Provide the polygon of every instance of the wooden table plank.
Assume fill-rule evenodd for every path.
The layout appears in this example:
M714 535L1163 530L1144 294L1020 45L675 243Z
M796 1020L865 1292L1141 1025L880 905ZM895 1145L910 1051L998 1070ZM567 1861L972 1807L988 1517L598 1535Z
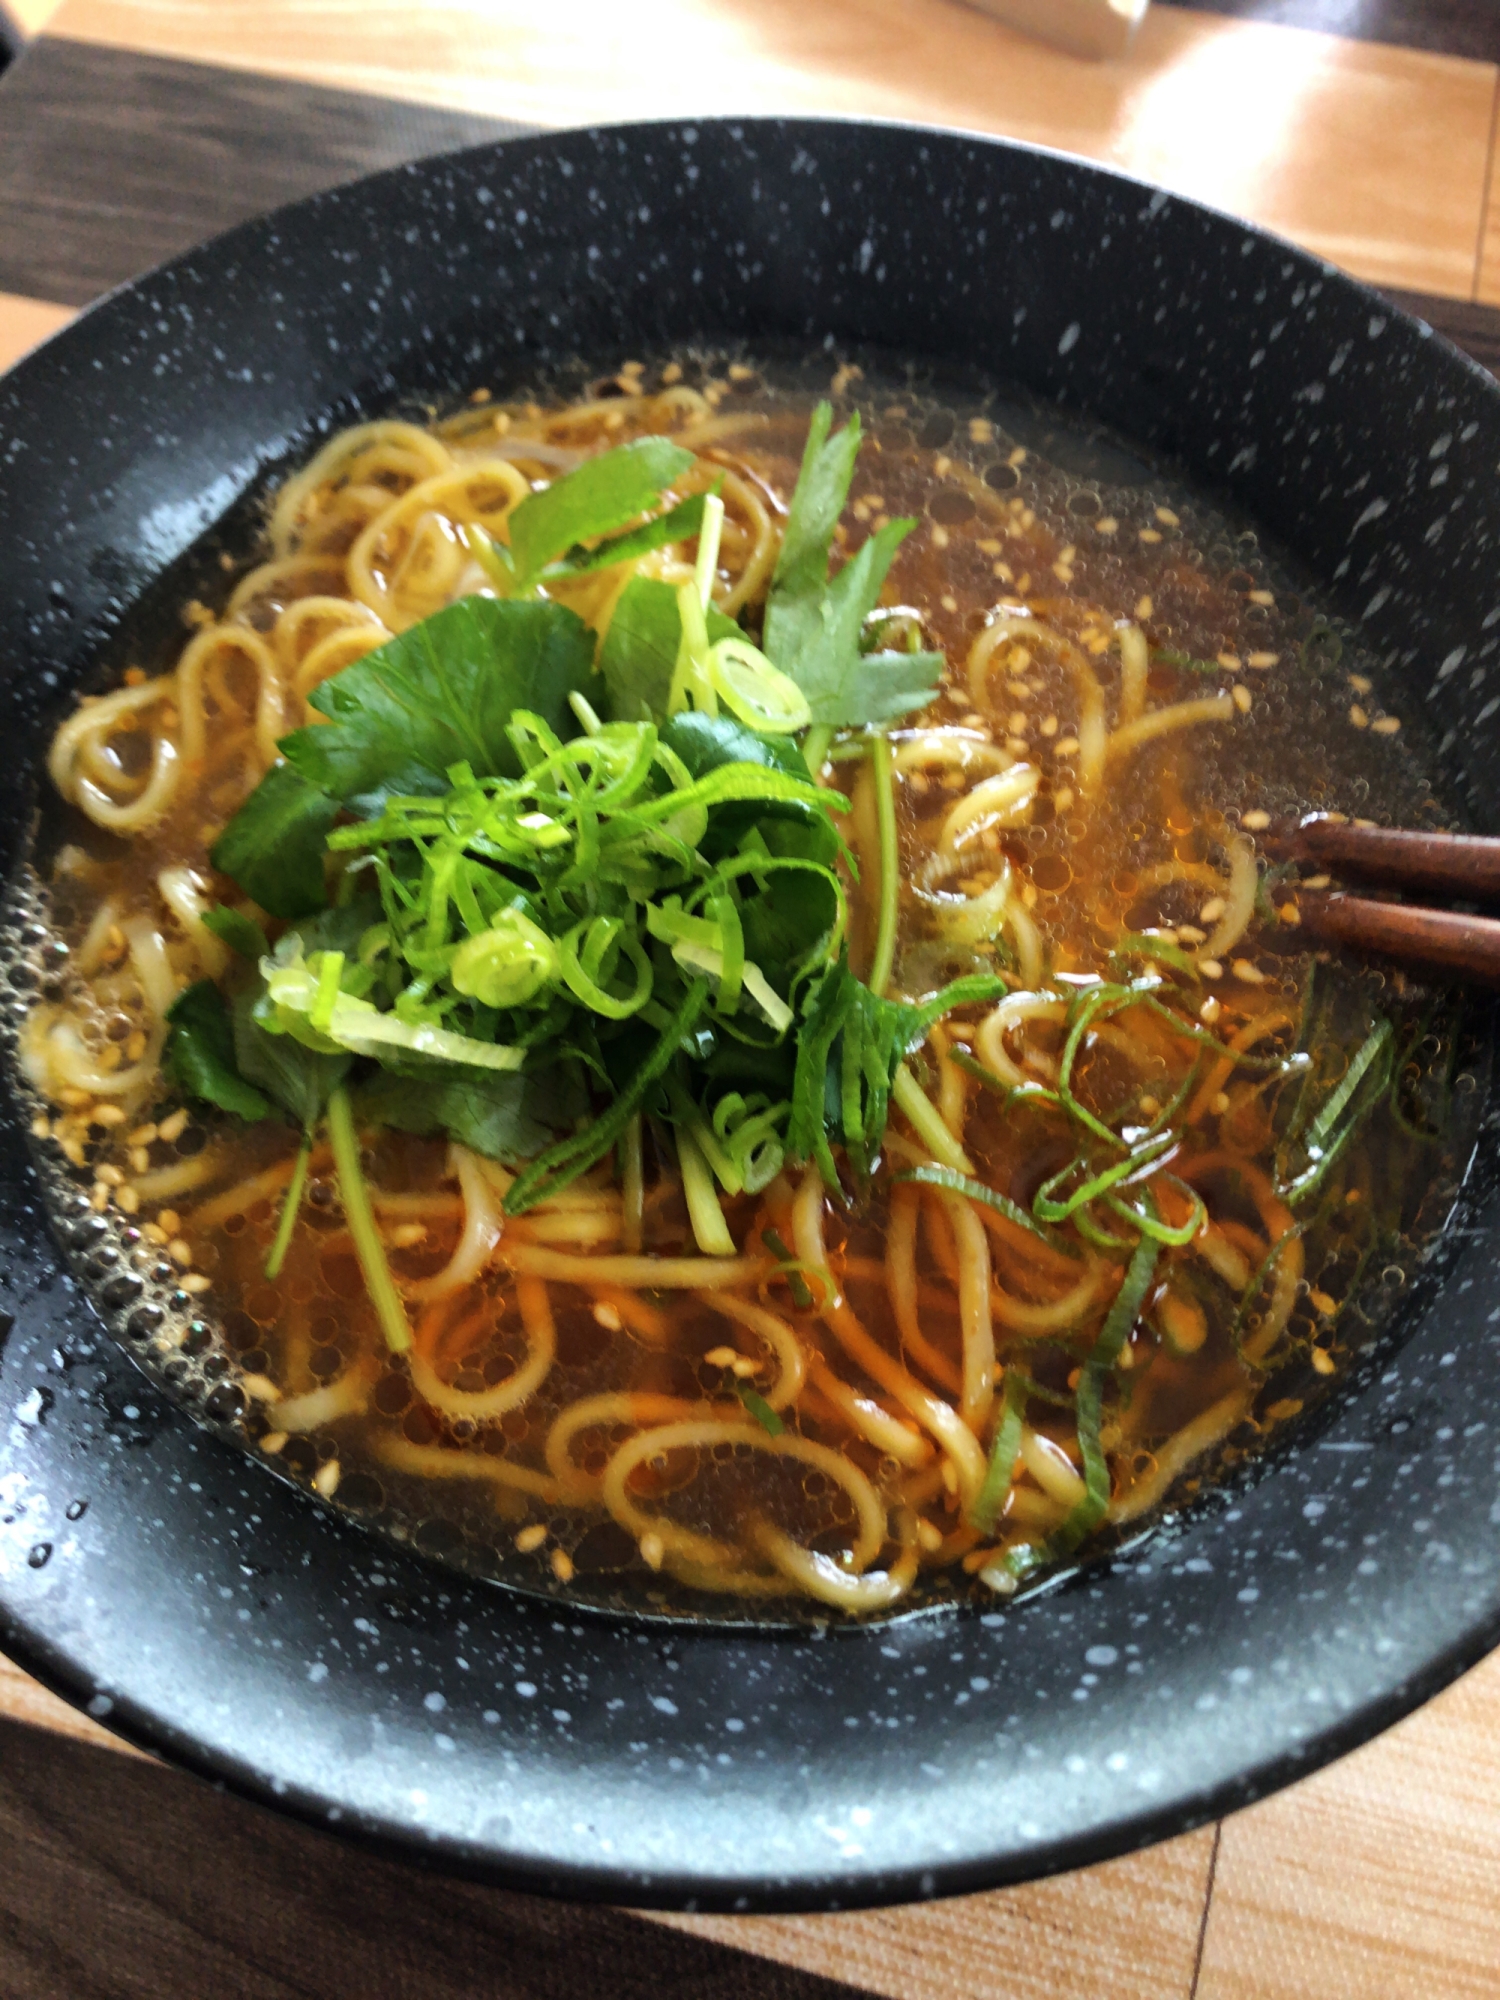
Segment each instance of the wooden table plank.
M1395 1729L1311 1779L1224 1823L1196 2000L1440 2000L1494 2000L1500 1985L1500 1657L1495 1655Z
M1191 2000L1214 1838L1212 1828L1091 1869L987 1895L907 1908L827 1916L778 1918L666 1917L663 1922L900 2000L1101 2000Z
M73 317L73 310L66 306L0 291L0 373Z
M1497 80L1495 65L1170 7L1153 8L1125 61L1095 65L1046 48L946 0L655 0L647 22L609 0L573 0L563 16L524 0L429 0L414 38L409 0L361 0L356 32L347 0L65 0L51 31L100 43L556 126L599 119L759 111L897 116L1008 134L1108 161L1257 220L1376 282L1471 298Z

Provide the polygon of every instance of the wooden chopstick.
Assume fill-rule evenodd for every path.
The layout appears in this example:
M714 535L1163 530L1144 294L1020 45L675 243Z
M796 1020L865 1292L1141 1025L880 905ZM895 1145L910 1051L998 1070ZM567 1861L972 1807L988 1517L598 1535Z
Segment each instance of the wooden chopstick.
M1500 920L1467 913L1373 900L1340 893L1301 889L1291 893L1298 915L1298 933L1310 942L1340 944L1464 982L1500 986Z
M1273 859L1286 860L1422 894L1477 903L1500 903L1500 839L1472 835L1366 827L1314 814L1293 827L1270 828L1259 836L1261 846Z

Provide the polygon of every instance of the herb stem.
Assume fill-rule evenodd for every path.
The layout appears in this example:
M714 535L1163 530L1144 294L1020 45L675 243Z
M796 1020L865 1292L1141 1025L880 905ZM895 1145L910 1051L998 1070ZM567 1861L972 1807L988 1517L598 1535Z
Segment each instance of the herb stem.
M808 729L803 740L803 754L813 781L817 781L826 762L835 731L831 725L817 724Z
M684 1126L677 1126L675 1134L685 1197L698 1249L706 1256L734 1256L736 1247L724 1219L712 1173L692 1135Z
M900 897L899 853L894 787L894 769L889 739L883 734L876 737L870 747L879 845L880 881L876 946L868 983L876 997L884 997L894 964Z
M264 1268L264 1275L268 1281L275 1281L279 1276L287 1254L300 1210L309 1169L313 1140L309 1129L304 1134L296 1156L273 1243Z
M409 1350L413 1342L405 1309L391 1274L359 1160L359 1143L347 1088L341 1085L331 1093L327 1108L328 1128L342 1204L369 1295L390 1349L398 1354Z
M628 1122L622 1136L623 1167L622 1174L622 1246L627 1254L640 1254L643 1238L644 1189L643 1132L641 1115L637 1113Z
M974 1168L963 1148L953 1135L905 1062L897 1068L891 1095L918 1135L940 1163L964 1175L973 1176Z

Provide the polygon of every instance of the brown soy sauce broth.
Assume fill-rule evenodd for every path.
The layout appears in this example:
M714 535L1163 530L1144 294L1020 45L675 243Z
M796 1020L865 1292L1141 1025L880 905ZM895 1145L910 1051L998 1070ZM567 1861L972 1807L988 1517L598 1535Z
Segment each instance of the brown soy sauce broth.
M911 514L920 524L896 558L887 598L923 609L925 638L947 650L951 674L923 724L972 726L980 720L964 667L972 640L997 609L1025 604L1081 635L1089 614L1141 623L1157 656L1148 681L1153 703L1238 688L1234 726L1186 733L1147 747L1087 815L1078 805L1067 746L1076 705L1056 666L1032 661L992 696L996 736L1043 771L1031 823L1003 837L1055 969L1101 970L1121 930L1192 924L1196 911L1182 885L1143 891L1140 877L1164 859L1214 861L1247 814L1333 809L1408 825L1449 825L1430 748L1346 629L1324 618L1290 564L1201 494L1100 434L1017 399L881 369L700 353L676 358L684 381L718 388L717 409L754 420L724 437L723 452L771 497L790 495L813 402L833 388L840 416L859 410L867 436L854 481L845 550L884 519ZM277 1286L261 1276L276 1219L275 1189L228 1209L212 1192L169 1211L204 1289L185 1292L169 1245L144 1240L139 1223L90 1206L89 1185L119 1149L106 1131L80 1166L38 1147L61 1226L105 1311L146 1365L200 1415L227 1427L271 1469L395 1539L483 1578L604 1608L738 1622L825 1621L827 1610L789 1595L745 1600L700 1593L648 1568L632 1538L596 1505L557 1509L489 1481L422 1477L392 1468L382 1442L496 1455L540 1471L549 1424L577 1398L627 1390L687 1399L723 1397L724 1375L703 1357L724 1339L724 1323L662 1294L632 1326L569 1286L552 1286L558 1361L532 1402L488 1426L450 1422L424 1403L375 1330L324 1152L316 1155L306 1205ZM1181 1499L1257 1456L1270 1434L1315 1412L1385 1325L1413 1264L1442 1226L1470 1152L1489 1074L1460 1008L1377 970L1336 967L1319 972L1336 1027L1327 1085L1377 1008L1391 1013L1406 1057L1399 1112L1379 1111L1356 1142L1362 1225L1336 1214L1309 1234L1306 1276L1278 1366L1229 1440L1174 1490ZM753 1508L809 1547L846 1546L852 1510L841 1490L808 1468L721 1444L710 1457L673 1453L639 1478L643 1499L704 1532ZM129 900L167 860L199 859L185 815L152 841L124 846L89 828L90 877L54 879L13 927L13 958L35 988L60 989L102 882ZM402 1279L419 1282L443 1266L457 1236L456 1203L433 1199L445 1171L442 1145L387 1132L368 1147L367 1172L410 1224L391 1261ZM1200 1352L1138 1376L1142 1437L1174 1432L1242 1377L1231 1313L1219 1299ZM512 1278L493 1270L443 1339L455 1386L474 1391L504 1380L525 1358ZM172 1139L148 1146L154 1170L209 1146L233 1146L232 1183L249 1183L287 1153L284 1128L228 1129L196 1113ZM985 1106L971 1129L979 1172L1024 1197L1048 1169L1025 1117ZM877 1325L881 1306L868 1273L881 1256L886 1215L880 1190L829 1230L857 1308ZM260 1385L305 1397L354 1370L365 1370L368 1408L284 1437ZM988 960L937 942L908 898L897 982L918 993ZM1310 965L1294 939L1261 925L1256 942L1273 960L1262 999L1301 1009ZM930 850L941 801L908 784L900 794L904 876L910 881ZM663 1181L649 1210L646 1248L676 1255L692 1247L681 1197ZM900 1613L982 1589L956 1567L925 1573ZM1032 1360L1037 1380L1063 1394L1068 1372L1054 1350ZM869 918L853 897L854 962L869 949ZM597 1473L607 1452L601 1434L576 1459ZM538 397L561 401L580 385L559 379ZM1383 1226L1374 1244L1363 1219L1378 1206ZM1108 1094L1107 1053L1089 1087Z

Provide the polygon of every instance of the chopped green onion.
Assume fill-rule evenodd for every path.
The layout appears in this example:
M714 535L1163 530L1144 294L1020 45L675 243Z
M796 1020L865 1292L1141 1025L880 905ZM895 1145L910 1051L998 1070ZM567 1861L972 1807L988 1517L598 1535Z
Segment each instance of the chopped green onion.
M694 1235L699 1249L705 1256L735 1256L737 1248L725 1222L713 1177L704 1155L688 1126L684 1124L676 1127L675 1135L684 1194Z
M774 1228L767 1226L762 1231L762 1240L775 1258L786 1281L794 1303L802 1310L810 1310L815 1303L813 1295L802 1273L802 1268L793 1257L784 1240Z
M1027 1385L1019 1371L1006 1367L1004 1375L1004 1392L1000 1420L996 1429L985 1479L967 1513L968 1524L985 1536L993 1532L996 1522L1007 1501L1022 1440L1027 1399Z
M1133 1255L1120 1288L1104 1322L1094 1348L1083 1365L1078 1390L1078 1437L1084 1460L1085 1492L1048 1542L1049 1553L1056 1558L1068 1555L1101 1523L1108 1509L1111 1489L1108 1463L1100 1442L1104 1382L1114 1370L1154 1279L1161 1247L1151 1236L1143 1236Z
M785 1433L786 1425L780 1416L760 1393L746 1383L735 1381L736 1393L746 1409L766 1433L773 1437L779 1437Z
M1016 1203L978 1179L943 1165L922 1165L895 1176L899 1183L914 1183L938 1188L986 1205L1026 1232L1057 1248L1067 1247Z

